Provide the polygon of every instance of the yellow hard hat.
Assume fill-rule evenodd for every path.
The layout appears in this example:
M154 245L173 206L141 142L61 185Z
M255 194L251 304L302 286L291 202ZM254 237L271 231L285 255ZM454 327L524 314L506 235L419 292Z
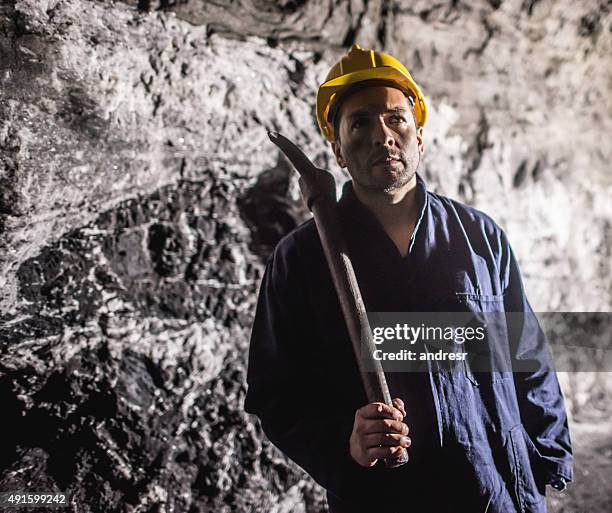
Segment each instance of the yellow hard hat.
M317 95L317 120L321 131L328 141L335 141L334 129L329 114L340 95L347 87L357 83L375 79L390 82L411 96L414 100L415 115L418 126L424 126L427 118L427 106L422 92L411 76L406 67L393 57L385 53L372 50L364 50L357 44L353 44L347 55L334 65L319 88Z

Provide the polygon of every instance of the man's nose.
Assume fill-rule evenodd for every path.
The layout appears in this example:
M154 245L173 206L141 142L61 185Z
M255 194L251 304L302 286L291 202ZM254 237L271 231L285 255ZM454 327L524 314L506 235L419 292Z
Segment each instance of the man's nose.
M379 116L375 122L373 138L375 145L382 145L388 148L395 146L395 139L393 131L388 127L383 117Z

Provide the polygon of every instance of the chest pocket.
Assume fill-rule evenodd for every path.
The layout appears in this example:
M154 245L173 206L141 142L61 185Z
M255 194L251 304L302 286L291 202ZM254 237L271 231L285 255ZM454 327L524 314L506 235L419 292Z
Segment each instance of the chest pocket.
M457 302L475 313L482 312L504 312L504 307L503 302L504 298L504 294L484 294L480 292L480 288L476 288L476 292L472 290L455 292L455 297Z
M466 347L467 357L463 360L465 376L473 386L479 387L508 382L512 379L512 369L509 350L508 337L503 294L485 294L472 290L455 292L455 299L459 311L473 313L473 324L483 327L484 339L472 343Z

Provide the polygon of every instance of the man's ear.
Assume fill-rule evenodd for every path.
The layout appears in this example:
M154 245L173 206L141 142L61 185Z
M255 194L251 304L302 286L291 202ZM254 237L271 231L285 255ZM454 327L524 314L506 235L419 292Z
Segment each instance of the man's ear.
M417 143L419 151L420 159L421 161L424 153L424 142L423 127L418 127L417 130Z
M338 140L337 140L330 143L338 164L341 168L344 168L348 166L346 166L346 162L342 154L342 152L340 144Z

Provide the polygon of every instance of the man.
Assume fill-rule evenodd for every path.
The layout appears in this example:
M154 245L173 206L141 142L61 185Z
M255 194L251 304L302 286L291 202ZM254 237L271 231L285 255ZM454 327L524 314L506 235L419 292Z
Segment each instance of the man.
M258 416L268 438L326 489L331 513L391 510L398 512L545 513L545 484L561 489L572 479L571 445L562 394L554 371L548 363L541 331L528 322L508 324L507 345L513 364L536 363L529 372L474 373L467 365L429 367L429 372L386 373L394 407L367 401L314 221L309 219L282 239L268 260L259 295L251 339L245 410ZM508 312L533 313L524 292L518 266L504 232L486 214L428 191L417 170L424 152L423 128L427 113L424 97L404 66L389 55L354 47L330 72L317 97L318 123L332 146L338 165L348 170L352 180L344 184L338 210L365 306L368 312ZM409 449L409 463L390 469L381 460L397 458L401 446Z

